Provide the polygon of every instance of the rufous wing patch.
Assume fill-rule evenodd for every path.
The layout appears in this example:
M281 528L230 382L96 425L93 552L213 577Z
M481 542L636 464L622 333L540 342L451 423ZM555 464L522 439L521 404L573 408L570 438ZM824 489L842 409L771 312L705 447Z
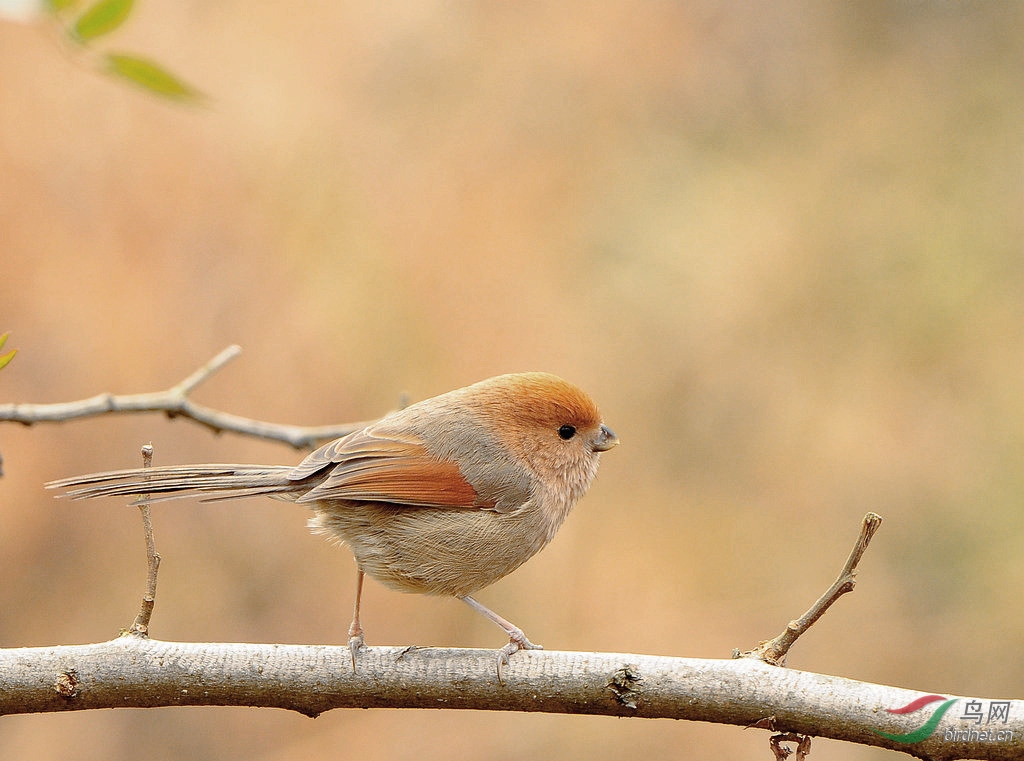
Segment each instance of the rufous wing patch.
M296 501L301 502L338 499L343 500L381 502L420 507L490 508L494 503L481 499L454 462L439 459L430 454L418 438L409 434L373 433L364 430L330 443L311 454L288 475L291 480L300 480L322 471L327 477Z

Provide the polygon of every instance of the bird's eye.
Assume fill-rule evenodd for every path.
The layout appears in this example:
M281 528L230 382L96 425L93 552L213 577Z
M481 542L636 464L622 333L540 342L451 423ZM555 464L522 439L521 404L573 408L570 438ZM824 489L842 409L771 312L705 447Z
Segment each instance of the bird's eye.
M577 431L576 427L567 424L561 426L558 430L558 434L562 440L569 440L574 437Z

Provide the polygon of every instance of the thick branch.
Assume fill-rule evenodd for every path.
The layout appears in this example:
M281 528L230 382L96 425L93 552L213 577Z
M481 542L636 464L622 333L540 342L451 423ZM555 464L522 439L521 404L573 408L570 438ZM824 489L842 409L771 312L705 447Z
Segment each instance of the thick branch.
M324 646L176 643L127 636L93 645L0 650L0 714L130 707L237 705L284 708L313 716L334 708L455 708L685 719L745 726L770 724L774 731L813 735L899 750L926 759L1024 759L1024 701L1010 701L1007 722L988 726L1005 732L1003 741L946 741L946 730L975 727L959 719L968 699L961 698L929 737L909 745L881 737L876 730L900 735L923 724L921 713L891 714L886 708L905 706L921 696L919 692L771 666L753 659L710 660L626 654L524 651L510 659L503 686L495 683L492 650L373 647L359 653L358 672L353 672L350 652L346 646Z
M229 346L206 364L176 385L164 391L124 395L106 393L78 401L49 404L12 404L0 405L0 421L18 422L27 425L44 422L57 422L112 413L134 413L163 412L172 418L180 416L190 419L217 432L227 431L285 443L297 448L310 448L320 443L334 439L363 428L371 421L312 427L276 424L238 416L199 405L191 401L187 395L242 351L239 346Z

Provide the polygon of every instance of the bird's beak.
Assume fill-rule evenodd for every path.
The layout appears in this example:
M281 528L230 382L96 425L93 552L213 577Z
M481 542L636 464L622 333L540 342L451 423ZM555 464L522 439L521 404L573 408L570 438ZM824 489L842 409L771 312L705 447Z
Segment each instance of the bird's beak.
M605 425L602 424L596 437L592 442L592 450L596 452L603 452L608 450L619 444L619 439L613 431Z

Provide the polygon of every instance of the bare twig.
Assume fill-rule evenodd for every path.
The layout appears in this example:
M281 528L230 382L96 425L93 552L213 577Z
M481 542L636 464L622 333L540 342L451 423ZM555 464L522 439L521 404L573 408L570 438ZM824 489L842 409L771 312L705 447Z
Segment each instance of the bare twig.
M800 636L806 632L827 610L840 596L853 590L855 586L856 568L871 539L881 524L883 518L870 511L864 516L860 534L838 578L814 604L811 608L798 619L789 623L784 631L772 640L762 642L753 650L737 655L737 657L749 657L761 659L773 665L782 666L790 649Z
M143 497L143 501L139 506L142 518L146 548L147 562L147 583L140 610L128 632L133 635L148 637L150 621L155 604L155 598L157 579L161 558L156 549L151 517L151 512L148 494ZM153 449L152 444L146 444L142 448L144 468L152 467Z
M302 426L275 424L234 415L199 405L191 401L187 395L241 352L240 347L232 344L178 384L164 391L128 395L100 394L90 398L72 402L48 404L14 404L0 405L0 421L16 422L28 425L44 422L61 422L74 419L113 413L132 413L163 412L172 419L179 416L190 419L218 433L225 431L286 443L296 448L308 448L362 429L372 421L366 421L324 426Z
M787 747L782 745L782 743L797 743L796 747L794 761L805 761L810 752L811 736L792 733L784 733L773 735L770 739L770 748L777 761L784 761L795 752Z

